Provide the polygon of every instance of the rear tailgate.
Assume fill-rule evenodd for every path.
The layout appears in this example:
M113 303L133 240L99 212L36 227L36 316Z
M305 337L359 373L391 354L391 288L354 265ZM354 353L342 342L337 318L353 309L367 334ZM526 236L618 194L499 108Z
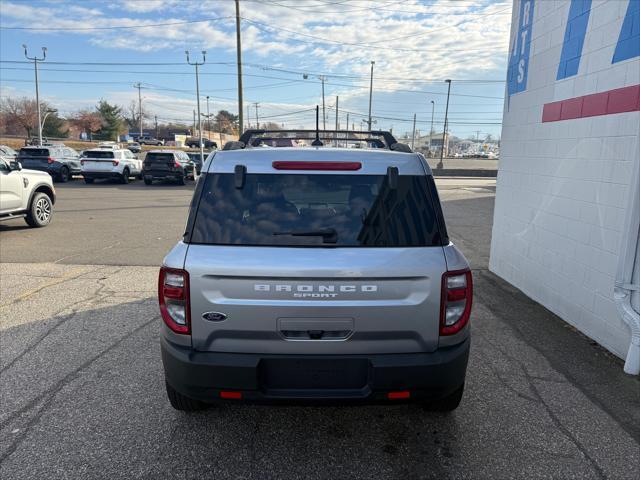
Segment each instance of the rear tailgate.
M110 171L113 169L115 160L113 152L86 152L86 157L82 158L81 162L82 164L82 170L88 172L99 172Z
M21 149L19 153L18 160L24 168L42 170L46 170L49 165L50 152L49 149L43 148L29 148L27 149Z
M144 162L144 168L145 172L164 172L168 173L176 170L175 163L174 155L171 153L155 153L151 152L146 155Z
M440 302L441 277L446 268L442 247L408 248L341 248L331 249L260 247L217 247L189 245L185 266L190 276L192 338L193 348L203 351L250 353L308 354L370 354L428 352L437 349ZM222 313L227 319L222 321L213 313Z

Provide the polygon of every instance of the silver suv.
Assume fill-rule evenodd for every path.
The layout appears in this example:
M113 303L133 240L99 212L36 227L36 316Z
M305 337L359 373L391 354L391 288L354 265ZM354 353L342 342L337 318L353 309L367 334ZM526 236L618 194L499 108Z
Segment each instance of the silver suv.
M432 410L454 410L462 398L470 343L469 322L472 300L472 278L468 263L448 237L432 173L424 157L397 143L388 132L367 132L369 137L379 133L384 141L345 133L344 140L316 138L314 145L337 144L348 148L293 148L250 147L256 135L269 145L268 131L250 131L206 160L194 193L184 237L165 258L159 276L159 303L163 320L161 346L168 396L173 408L190 411L224 400L272 401L317 400L396 402L409 400L421 403ZM298 145L307 143L299 131L293 138ZM375 149L349 148L364 142Z

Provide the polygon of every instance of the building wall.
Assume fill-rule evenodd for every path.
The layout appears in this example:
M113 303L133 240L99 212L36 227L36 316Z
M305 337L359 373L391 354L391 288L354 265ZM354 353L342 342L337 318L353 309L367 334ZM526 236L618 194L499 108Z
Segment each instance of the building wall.
M639 162L640 104L640 0L559 0L514 0L510 52L490 261L491 270L619 356L626 355L630 336L628 328L619 318L613 300L614 279L634 162Z

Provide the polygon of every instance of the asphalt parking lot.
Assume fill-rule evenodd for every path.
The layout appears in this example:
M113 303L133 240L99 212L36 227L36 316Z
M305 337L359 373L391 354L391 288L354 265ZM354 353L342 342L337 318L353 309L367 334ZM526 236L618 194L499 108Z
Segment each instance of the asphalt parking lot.
M487 270L495 183L492 179L437 179L451 236L469 258L474 270L473 341L465 394L460 408L450 415L428 413L413 405L333 407L229 405L193 414L173 411L165 396L158 337L160 319L155 300L157 265L182 233L193 186L96 184L89 186L77 181L57 186L59 198L53 223L45 229L25 229L20 219L0 224L0 477L4 479L63 478L406 478L587 478L635 479L640 458L640 381L622 373L622 363Z

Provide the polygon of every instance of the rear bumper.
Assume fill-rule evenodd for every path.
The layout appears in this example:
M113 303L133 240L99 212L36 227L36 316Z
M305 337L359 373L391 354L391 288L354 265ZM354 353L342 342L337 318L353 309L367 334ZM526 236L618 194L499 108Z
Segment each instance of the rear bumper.
M163 337L161 341L162 358L167 381L177 391L188 397L206 402L213 403L219 400L221 391L241 391L243 400L276 402L281 401L341 401L366 402L387 401L387 393L394 391L409 391L411 400L440 398L449 395L464 383L470 345L470 338L455 346L440 349L431 353L364 355L273 355L195 352L191 348L173 344ZM362 380L349 384L348 376L354 376ZM289 387L288 381L294 382Z
M122 175L118 172L104 172L96 171L94 172L88 171L86 172L82 172L82 176L85 178L100 179L119 179Z

